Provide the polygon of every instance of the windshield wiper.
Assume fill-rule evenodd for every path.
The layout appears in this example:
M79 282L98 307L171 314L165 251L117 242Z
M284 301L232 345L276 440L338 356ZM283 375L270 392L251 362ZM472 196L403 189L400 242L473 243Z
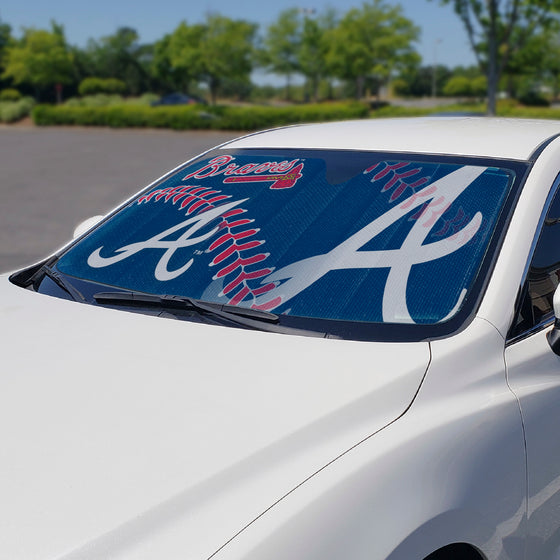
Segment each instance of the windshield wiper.
M123 291L121 292L97 292L93 297L98 304L129 307L150 308L173 311L193 311L200 315L206 315L210 318L217 319L250 329L281 333L300 334L311 336L324 337L325 333L316 333L279 325L279 315L263 310L204 301L189 297L173 295L155 295L131 291Z
M98 303L102 303L115 305L152 306L168 309L180 309L193 310L213 314L223 314L224 317L229 318L233 315L274 323L278 322L279 316L272 313L258 309L239 307L232 305L201 301L197 299L184 296L170 295L154 295L141 292L127 291L121 292L101 292L94 294L94 298Z
M57 271L50 267L46 265L44 265L39 272L50 279L59 287L64 291L70 295L75 301L81 302L85 302L86 300L82 293L78 290L61 274Z
M272 313L258 309L239 307L231 305L203 301L185 296L169 295L155 295L131 291L121 292L100 292L93 295L97 303L102 304L137 307L155 307L160 309L196 311L201 314L206 314L245 324L246 318L256 323L264 321L273 324L278 323L279 317Z

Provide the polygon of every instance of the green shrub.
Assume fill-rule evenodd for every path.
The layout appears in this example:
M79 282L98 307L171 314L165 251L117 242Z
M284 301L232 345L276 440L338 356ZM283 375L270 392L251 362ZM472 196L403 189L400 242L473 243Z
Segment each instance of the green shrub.
M406 96L410 94L410 86L408 82L403 79L398 78L391 81L391 85L393 93L398 96Z
M39 125L72 125L122 127L143 127L184 129L195 128L209 128L210 126L206 119L199 116L199 110L194 107L153 107L135 104L105 106L62 106L42 105L35 107L32 116L35 123Z
M197 105L177 106L158 106L154 107L138 104L123 104L99 106L66 104L61 106L52 106L42 105L35 108L32 116L37 125L55 125L59 124L97 126L170 128L179 130L194 129L254 130L295 123L360 118L367 117L369 111L367 105L355 102L278 107L256 106L242 107L230 106L206 107L202 110Z
M471 95L478 97L482 97L486 96L488 89L488 82L486 76L479 76L472 79L470 84L471 88Z
M549 119L560 120L560 109L545 107L533 107L520 106L516 107L502 108L498 107L498 116L523 118L540 119Z
M445 116L446 113L453 114L463 113L464 114L476 114L485 115L486 107L484 103L457 103L450 105L442 105L430 108L395 106L385 106L371 112L371 118L384 118L417 117L433 115Z
M74 107L102 107L120 105L133 105L150 106L151 103L159 98L158 94L146 93L138 97L123 98L120 94L111 94L97 93L99 94L70 98L64 104L65 106Z
M78 91L81 96L93 95L102 93L107 94L123 94L126 89L126 85L123 81L113 78L103 78L89 77L81 81L78 87Z
M0 102L0 122L6 123L10 123L18 121L29 115L35 102L33 98L29 97L25 97L17 101L4 101Z
M22 97L21 93L16 89L12 88L7 88L0 91L0 101L19 101Z
M448 80L444 86L443 91L443 95L453 97L468 96L472 95L471 82L469 78L462 76L453 76Z
M504 110L508 110L517 108L519 105L518 101L512 98L505 98L503 99L498 99L497 102L497 110L499 113Z
M521 104L526 106L533 107L550 107L550 102L538 92L532 90L520 96L518 100Z
M118 105L123 103L123 97L117 94L109 94L100 93L93 95L88 95L83 97L71 98L66 101L64 105L72 107L103 107L113 105Z
M367 117L369 112L367 105L355 102L347 103L334 103L299 105L278 107L260 106L238 107L224 107L218 117L212 124L213 128L233 130L253 130L298 123L356 119Z
M377 109L371 113L371 118L380 118L403 117L409 117L424 116L430 114L434 110L424 108L414 107L392 106L385 106Z

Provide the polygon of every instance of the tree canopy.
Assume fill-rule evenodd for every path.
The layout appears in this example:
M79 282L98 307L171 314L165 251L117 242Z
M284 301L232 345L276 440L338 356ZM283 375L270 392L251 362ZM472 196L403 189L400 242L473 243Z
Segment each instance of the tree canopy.
M154 61L161 65L166 64L171 73L175 83L181 87L178 88L188 93L190 82L198 78L202 72L202 64L199 55L200 44L204 33L204 29L203 25L189 25L184 20L178 26L163 42L159 42L156 47L156 54Z
M560 0L440 0L444 4L451 4L464 25L467 32L472 49L476 56L480 66L487 76L488 88L488 113L494 115L496 111L496 98L499 79L513 56L525 47L530 38L539 33L558 25L558 20L554 12L560 11Z
M25 29L17 39L9 25L0 20L0 90L18 88L14 95L35 91L35 96L52 100L56 84L66 84L65 91L71 95L98 92L135 96L142 93L162 94L179 91L198 97L207 96L215 102L219 96L238 99L264 99L281 95L281 86L260 87L252 81L257 75L270 74L285 77L285 99L303 101L353 96L361 98L377 93L381 86L405 96L429 96L443 93L481 97L480 88L487 82L488 112L495 113L498 82L513 97L520 99L560 93L559 0L438 0L454 9L464 25L479 66L465 78L478 80L467 87L462 79L447 84L452 77L464 75L459 68L422 64L415 47L420 31L404 14L402 7L391 0L365 0L361 5L339 13L333 9L313 10L294 7L280 12L272 23L259 31L257 24L210 13L198 22L185 21L153 43L142 43L135 28L121 26L112 34L88 41L86 47L68 46L62 26L53 23L49 30Z
M65 40L63 28L53 22L51 31L28 28L24 30L23 37L18 41L13 42L5 49L5 65L3 77L12 79L15 84L27 83L35 86L38 98L43 87L69 83L73 79L74 73L73 59Z
M303 24L301 30L301 39L299 45L297 60L298 60L298 68L301 73L309 81L310 93L313 101L317 101L318 97L318 93L319 83L322 78L329 76L329 70L327 60L328 46L328 34L337 26L336 13L332 10L327 10L322 16L314 17L308 17L315 14L305 14Z
M263 47L259 52L259 59L262 65L269 70L286 78L286 98L290 98L290 87L292 76L299 71L299 67L298 54L300 50L301 42L301 25L300 12L297 7L282 11L279 15L276 21L268 27L263 42Z
M140 43L137 31L129 27L119 27L114 34L103 37L98 41L91 39L88 44L84 54L85 58L84 63L88 68L90 73L96 77L120 79L125 82L129 93L136 94L148 88L150 84L149 64L151 63L151 47Z
M215 102L220 84L225 80L237 80L248 79L252 69L252 58L254 54L254 44L257 28L256 24L251 23L241 20L234 20L220 15L209 15L205 23L201 40L198 46L197 55L200 63L201 77L208 85L213 103Z
M252 69L253 46L256 34L257 26L251 23L211 14L207 16L206 21L201 24L189 25L183 20L171 35L165 37L163 42L157 43L154 60L159 71L167 67L172 73L173 79L176 83L181 82L184 90L188 91L189 82L199 80L207 83L213 102L215 102L220 84L226 80L239 80L248 79Z
M8 46L14 41L11 34L11 27L9 24L5 23L0 20L0 87L4 86L2 79L3 71L4 73L6 55Z
M337 26L328 33L329 49L327 55L327 62L333 74L342 80L356 80L356 96L362 98L366 81L369 78L379 82L385 82L394 70L403 67L412 60L420 61L411 44L419 38L419 29L404 15L400 6L392 6L382 0L372 0L368 3L364 3L361 8L354 8L348 11Z

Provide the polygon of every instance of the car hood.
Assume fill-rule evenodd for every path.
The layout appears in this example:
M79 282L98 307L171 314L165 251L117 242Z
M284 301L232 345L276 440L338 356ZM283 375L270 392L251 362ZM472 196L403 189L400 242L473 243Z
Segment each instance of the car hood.
M23 559L207 558L255 518L328 463L402 414L414 398L430 361L428 343L387 344L331 340L264 333L157 318L70 302L20 289L0 277L0 301L3 365L0 376L0 558Z

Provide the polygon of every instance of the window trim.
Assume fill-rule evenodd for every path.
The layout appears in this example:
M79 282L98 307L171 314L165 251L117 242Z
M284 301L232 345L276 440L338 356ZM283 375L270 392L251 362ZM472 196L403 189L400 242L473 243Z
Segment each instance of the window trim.
M517 318L522 304L524 288L528 280L529 273L539 239L548 213L556 195L560 195L560 172L556 177L547 196L543 209L540 216L522 276L515 302L513 318L506 337L506 347L529 337L543 330L553 324L555 319L554 314L548 314L538 323L522 332L512 336L511 331L513 327L513 321Z

